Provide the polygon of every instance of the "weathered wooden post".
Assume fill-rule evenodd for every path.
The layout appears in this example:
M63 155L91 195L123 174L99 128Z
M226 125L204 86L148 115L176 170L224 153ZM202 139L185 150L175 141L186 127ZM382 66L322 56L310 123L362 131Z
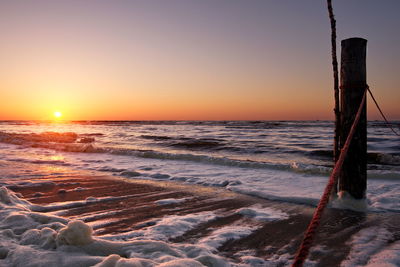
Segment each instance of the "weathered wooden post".
M366 50L367 40L360 38L349 38L341 41L341 66L340 79L341 95L340 99L341 113L340 146L342 148L349 132L361 102L367 85L366 80ZM367 182L367 128L366 103L365 103L358 126L350 145L348 153L345 159L343 167L339 177L339 191L346 191L356 199L361 199L365 197Z

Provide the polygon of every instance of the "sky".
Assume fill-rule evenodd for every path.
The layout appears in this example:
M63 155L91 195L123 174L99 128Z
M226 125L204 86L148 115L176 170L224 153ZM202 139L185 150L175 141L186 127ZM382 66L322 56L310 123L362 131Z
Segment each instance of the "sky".
M55 111L61 112L64 119L73 120L318 120L333 119L333 79L330 49L330 27L325 0L144 0L140 1L116 0L111 1L79 0L0 0L0 120L24 119L51 119ZM388 119L400 120L400 77L399 73L400 51L399 20L400 0L332 0L337 21L338 48L340 49L340 40L352 37L361 37L368 40L367 57L367 80ZM368 101L368 118L372 120L380 118L374 105Z

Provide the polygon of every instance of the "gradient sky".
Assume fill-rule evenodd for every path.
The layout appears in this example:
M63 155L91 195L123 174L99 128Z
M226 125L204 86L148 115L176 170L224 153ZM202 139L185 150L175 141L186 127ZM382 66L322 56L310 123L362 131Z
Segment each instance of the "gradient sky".
M96 1L92 0L42 1L0 0L0 119L49 119L56 110L61 111L67 120L103 120L190 119L195 120L248 119L267 120L302 119L333 119L333 83L330 50L330 27L325 0L195 0L130 0ZM362 37L368 39L367 69L368 82L389 119L400 119L400 77L399 73L400 51L399 20L400 0L333 0L338 30L338 41L351 37ZM375 107L369 102L369 119L379 119Z

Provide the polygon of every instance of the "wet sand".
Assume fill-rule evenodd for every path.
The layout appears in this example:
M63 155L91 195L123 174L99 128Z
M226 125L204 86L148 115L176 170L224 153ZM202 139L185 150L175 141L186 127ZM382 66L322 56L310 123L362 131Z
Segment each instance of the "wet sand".
M297 249L312 215L313 207L257 198L231 192L225 189L181 184L172 182L156 182L144 180L134 180L105 176L74 175L56 178L52 177L39 179L40 185L9 186L9 188L20 194L26 199L35 204L48 205L64 202L78 203L69 207L58 207L48 210L70 219L81 219L92 226L97 236L126 232L147 227L157 218L170 215L183 215L203 211L213 211L218 210L218 217L211 221L198 225L195 229L190 230L182 235L169 240L171 242L194 243L214 230L225 226L245 224L257 226L258 229L248 236L237 240L229 240L219 247L220 254L237 261L241 255L252 255L267 259L288 253L292 256ZM319 263L318 266L338 266L346 257L350 251L349 242L352 235L363 228L375 225L384 225L393 233L396 240L400 239L399 215L390 213L362 213L333 209L326 209L319 232L309 258ZM283 210L291 216L287 219L278 221L262 222L251 219L235 212L239 208L255 205ZM186 198L186 202L164 205L157 205L156 201L168 198ZM107 201L88 203L79 206L79 202L90 197L99 198L109 197Z

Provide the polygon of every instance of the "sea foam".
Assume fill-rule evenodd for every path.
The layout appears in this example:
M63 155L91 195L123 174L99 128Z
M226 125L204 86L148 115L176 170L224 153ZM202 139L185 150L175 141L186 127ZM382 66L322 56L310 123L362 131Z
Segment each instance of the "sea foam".
M204 266L224 267L233 266L228 260L214 253L216 251L210 247L211 243L219 243L226 239L227 231L222 231L219 235L217 232L210 236L209 241L201 242L197 245L187 244L176 244L167 242L168 238L180 235L199 223L211 220L216 217L210 212L180 216L172 216L164 218L155 225L144 230L125 234L124 241L120 240L121 236L116 235L105 238L94 237L92 227L80 220L68 220L52 215L33 211L30 209L33 205L27 201L19 198L12 192L4 187L0 187L0 207L2 211L0 215L0 263L9 266L104 266L193 266L197 267ZM244 232L238 228L232 227L231 232L241 236L249 234L249 230Z

